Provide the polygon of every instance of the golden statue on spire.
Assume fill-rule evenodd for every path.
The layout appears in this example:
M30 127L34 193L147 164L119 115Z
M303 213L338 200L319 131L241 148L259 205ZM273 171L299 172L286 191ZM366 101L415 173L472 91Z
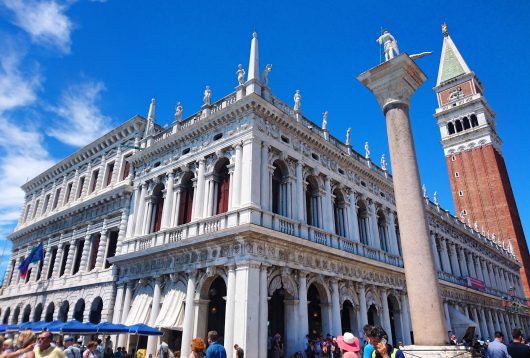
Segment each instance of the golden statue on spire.
M442 27L442 32L445 36L448 35L447 27L446 23L444 23L440 26Z

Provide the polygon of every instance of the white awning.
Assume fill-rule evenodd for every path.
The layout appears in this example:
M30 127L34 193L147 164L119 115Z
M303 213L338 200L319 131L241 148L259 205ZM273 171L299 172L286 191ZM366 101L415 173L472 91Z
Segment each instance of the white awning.
M449 304L448 309L452 327L454 331L453 333L460 339L465 335L469 327L473 327L474 329L478 325L468 317L453 306Z
M154 325L155 327L166 328L177 330L182 330L182 327L184 315L184 302L186 295L182 288L173 287L168 291L164 297L162 306Z
M131 325L135 324L140 323L148 324L149 317L151 309L152 296L146 293L141 293L136 295L133 302L126 320L124 325Z

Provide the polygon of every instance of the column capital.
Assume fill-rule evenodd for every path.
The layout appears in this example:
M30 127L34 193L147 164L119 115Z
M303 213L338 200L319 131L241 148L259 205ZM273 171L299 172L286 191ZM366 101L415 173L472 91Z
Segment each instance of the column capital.
M388 61L357 76L357 79L371 91L375 96L383 112L386 113L389 109L397 107L409 107L410 103L410 99L416 90L426 81L427 77L410 57L405 53Z

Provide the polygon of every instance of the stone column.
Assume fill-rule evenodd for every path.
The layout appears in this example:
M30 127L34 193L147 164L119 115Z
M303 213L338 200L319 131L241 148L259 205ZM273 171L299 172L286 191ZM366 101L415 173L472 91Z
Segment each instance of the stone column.
M124 283L117 283L117 288L116 295L113 312L112 322L118 323L121 319L122 310L123 306L123 301L125 293L126 288L126 284Z
M492 283L491 282L489 273L487 265L485 261L483 260L479 260L483 272L484 280L484 281L487 287L492 287Z
M261 153L260 155L261 148L261 144L253 141L253 139L248 139L243 142L242 167L242 182L241 186L242 190L241 197L241 206L254 205L260 208L260 175L253 175L253 168L260 168ZM267 166L267 163L263 164Z
M174 173L172 170L168 175L166 186L166 195L163 206L163 211L162 218L161 229L166 229L170 227L171 217L171 212L174 205L173 201L174 197Z
M260 269L259 288L259 338L258 349L259 353L258 358L267 358L267 351L268 329L268 296L267 283L268 285L267 276L267 266L262 264ZM302 323L298 322L300 327L302 327Z
M199 161L198 171L197 178L197 189L194 195L194 208L193 217L195 220L202 219L203 207L205 192L205 159L201 158Z
M139 237L142 233L144 221L145 211L146 198L147 190L147 183L142 183L140 187L140 194L139 196L137 208L135 216L135 228L134 235Z
M458 261L456 249L454 242L449 244L450 249L450 253L453 276L454 275L458 277L461 277L461 273Z
M245 354L249 357L258 357L259 340L257 334L259 331L259 296L260 268L258 263L252 262L248 262L237 266L236 272L236 287L235 304L237 308L234 315L234 322L238 322L234 326L234 342L238 342L243 347L245 347Z
M299 333L298 347L303 347L303 343L305 338L305 335L309 334L308 317L308 312L307 289L307 273L299 270L298 279L298 296L299 304L298 302L299 320L298 324L299 328Z
M444 314L446 321L447 330L449 331L453 331L452 326L452 325L449 313L448 303L445 301L444 300L443 306L444 310Z
M349 224L348 233L348 238L353 241L360 242L360 236L359 232L357 212L356 201L356 196L354 191L350 189L349 196L349 209L348 220Z
M487 327L488 327L488 331L490 340L493 340L495 336L494 334L495 330L494 327L491 313L489 309L487 310L485 310Z
M405 293L401 293L401 306L403 334L403 340L405 345L409 345L413 342L411 342L410 327L410 320L408 306L407 297Z
M228 266L227 285L226 304L225 317L224 340L224 344L226 352L232 352L233 350L234 317L235 309L235 286L236 282L235 277L235 265Z
M285 337L283 338L285 346L284 353L286 357L290 357L300 348L296 345L299 338L303 333L299 332L299 328L298 323L296 319L298 315L297 308L298 310L298 300L294 299L284 299L284 310L285 332Z
M504 335L506 342L509 342L511 334L511 332L505 320L504 313L505 312L499 311L497 313L501 328L501 330L504 334Z
M430 240L433 252L433 255L435 266L436 271L441 271L441 265L439 256L438 252L438 248L436 242L436 236L435 234L431 234L431 240Z
M485 310L481 308L478 309L480 310L478 310L481 328L482 336L481 338L488 339L489 337L489 333L488 328L485 317Z
M481 266L480 262L481 260L482 259L478 256L476 256L476 260L474 261L475 263L477 276L478 276L477 278L484 282L485 282L484 277Z
M65 246L61 243L58 244L58 249L56 255L55 261L53 266L53 270L52 277L54 278L59 277L61 262L62 262L63 250L63 246ZM20 276L17 271L17 277L20 277ZM17 261L18 265L19 263L19 258ZM16 282L18 283L18 278Z
M447 332L443 317L443 310L437 275L433 262L433 255L429 241L429 234L422 193L409 116L410 98L418 87L425 81L426 77L413 60L404 53L358 76L359 80L375 94L386 118L396 203L400 230L407 288L410 304L413 329L416 345L445 345ZM422 280L417 279L417 272L422 272Z
M139 200L139 193L141 186L135 186L134 190L131 197L129 214L128 218L127 225L126 237L129 238L133 236L134 234L134 227L136 223L137 219L136 220L138 210Z
M331 233L335 233L335 224L333 214L332 202L331 193L331 187L330 178L326 176L324 179L324 195L322 199L324 204L322 208L323 210L323 229Z
M467 260L469 271L469 275L474 278L478 278L477 275L474 262L473 255L471 252L468 252L468 260Z
M388 298L387 293L385 288L381 288L380 293L382 305L383 313L383 327L389 336L389 343L392 344L396 342L392 342L392 336L390 320L390 316L388 304Z
M122 245L125 238L127 227L127 220L129 215L129 211L127 207L125 207L122 211L117 240L115 255L117 255L121 253ZM108 250L106 250L106 251L103 262L103 267L104 269L107 261Z
M440 238L441 256L442 260L442 264L444 272L451 274L452 274L452 272L451 265L447 248L447 243L445 239L444 238Z
M8 287L10 283L10 277L9 277L12 271L14 272L15 262L14 264L13 257L17 256L16 255L15 253L12 253L11 258L7 267L4 278L2 287ZM44 266L46 266L46 263L43 267L43 271L44 270ZM45 260L48 261L49 259Z
M90 252L91 244L91 234L86 233L83 247L83 251L81 257L79 269L79 272L84 272L87 270L88 264L88 257Z
M271 184L270 179L268 160L269 156L269 145L262 141L261 154L261 162L264 165L260 168L261 172L261 196L260 200L262 209L267 211L271 211L271 205L270 196L271 192L270 187Z
M367 310L366 295L366 290L364 284L359 284L358 294L359 302L359 317L360 327L361 331L362 329L368 322Z
M127 320L129 313L134 286L134 283L135 282L131 281L127 283L126 287L122 313L121 318L119 321L120 323L125 324ZM119 346L125 346L127 341L128 336L124 334L119 337L118 347Z
M95 268L96 270L100 269L104 269L106 252L107 252L108 235L108 231L105 226L105 223L103 229L101 232L100 240L96 259Z
M482 333L480 325L480 321L477 312L477 308L473 306L472 305L471 309L473 320L476 324L476 327L475 334L479 336L479 338L482 337Z
M376 210L375 203L371 200L370 199L367 206L369 213L370 218L369 220L370 226L369 231L370 229L370 236L371 246L377 248L377 249L381 249L378 226L378 219L376 214Z
M183 326L182 340L181 351L181 357L188 357L191 352L190 347L190 343L193 337L194 325L195 299L195 291L196 281L195 272L190 272L188 275L187 291L186 296L184 317Z
M161 292L161 287L163 284L163 277L159 277L154 279L154 290L152 303L149 322L150 326L154 327L160 310ZM153 354L153 357L156 353L158 340L158 336L149 336L148 338L146 355Z
M69 248L68 255L65 267L65 274L69 276L72 272L72 266L75 255L76 249L76 240L72 240L71 239ZM41 278L42 276L43 272L42 274L41 272Z
M499 318L499 317L496 310L492 310L491 313L492 318L494 321L494 325L495 331L502 331L501 324Z
M387 230L388 228L388 236L390 247L391 253L397 256L399 255L398 241L395 229L395 215L394 213L390 208L387 213L388 219Z
M297 214L297 219L302 222L306 221L305 220L305 207L304 203L305 199L304 190L303 167L303 163L299 160L296 164L296 201L298 209Z
M338 284L338 280L332 278L331 282L331 286L332 290L331 294L332 312L332 327L331 336L338 336L342 335L341 321L340 308L340 301ZM306 333L300 334L304 336L308 333Z
M463 277L467 277L469 274L467 267L467 262L466 255L465 251L463 247L460 247L460 262L462 263L461 268L461 272Z

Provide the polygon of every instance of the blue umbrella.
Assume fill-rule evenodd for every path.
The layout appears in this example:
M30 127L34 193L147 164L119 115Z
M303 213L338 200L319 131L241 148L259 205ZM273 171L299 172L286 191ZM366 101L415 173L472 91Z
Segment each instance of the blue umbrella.
M19 324L8 324L6 328L6 331L9 332L17 332L19 329Z
M154 328L144 324L140 323L139 324L131 325L129 327L129 333L140 335L155 335L160 336L164 333Z
M81 333L79 334L88 333L95 333L97 332L96 325L91 323L83 323L74 319L64 324L60 329L61 333Z
M114 334L125 333L129 333L129 327L123 324L115 324L111 322L104 322L96 325L97 333L104 334L102 333Z
M38 321L36 322L32 322L29 326L28 328L36 332L40 332L44 330L50 325L52 324L52 322Z
M6 324L0 324L0 333L4 333L6 330L8 325Z
M54 333L59 333L61 332L61 328L67 323L65 322L57 320L50 322L46 322L49 324L45 326L46 330L51 332Z
M19 325L19 329L20 331L28 329L31 329L31 324L34 322L24 322L20 324Z

